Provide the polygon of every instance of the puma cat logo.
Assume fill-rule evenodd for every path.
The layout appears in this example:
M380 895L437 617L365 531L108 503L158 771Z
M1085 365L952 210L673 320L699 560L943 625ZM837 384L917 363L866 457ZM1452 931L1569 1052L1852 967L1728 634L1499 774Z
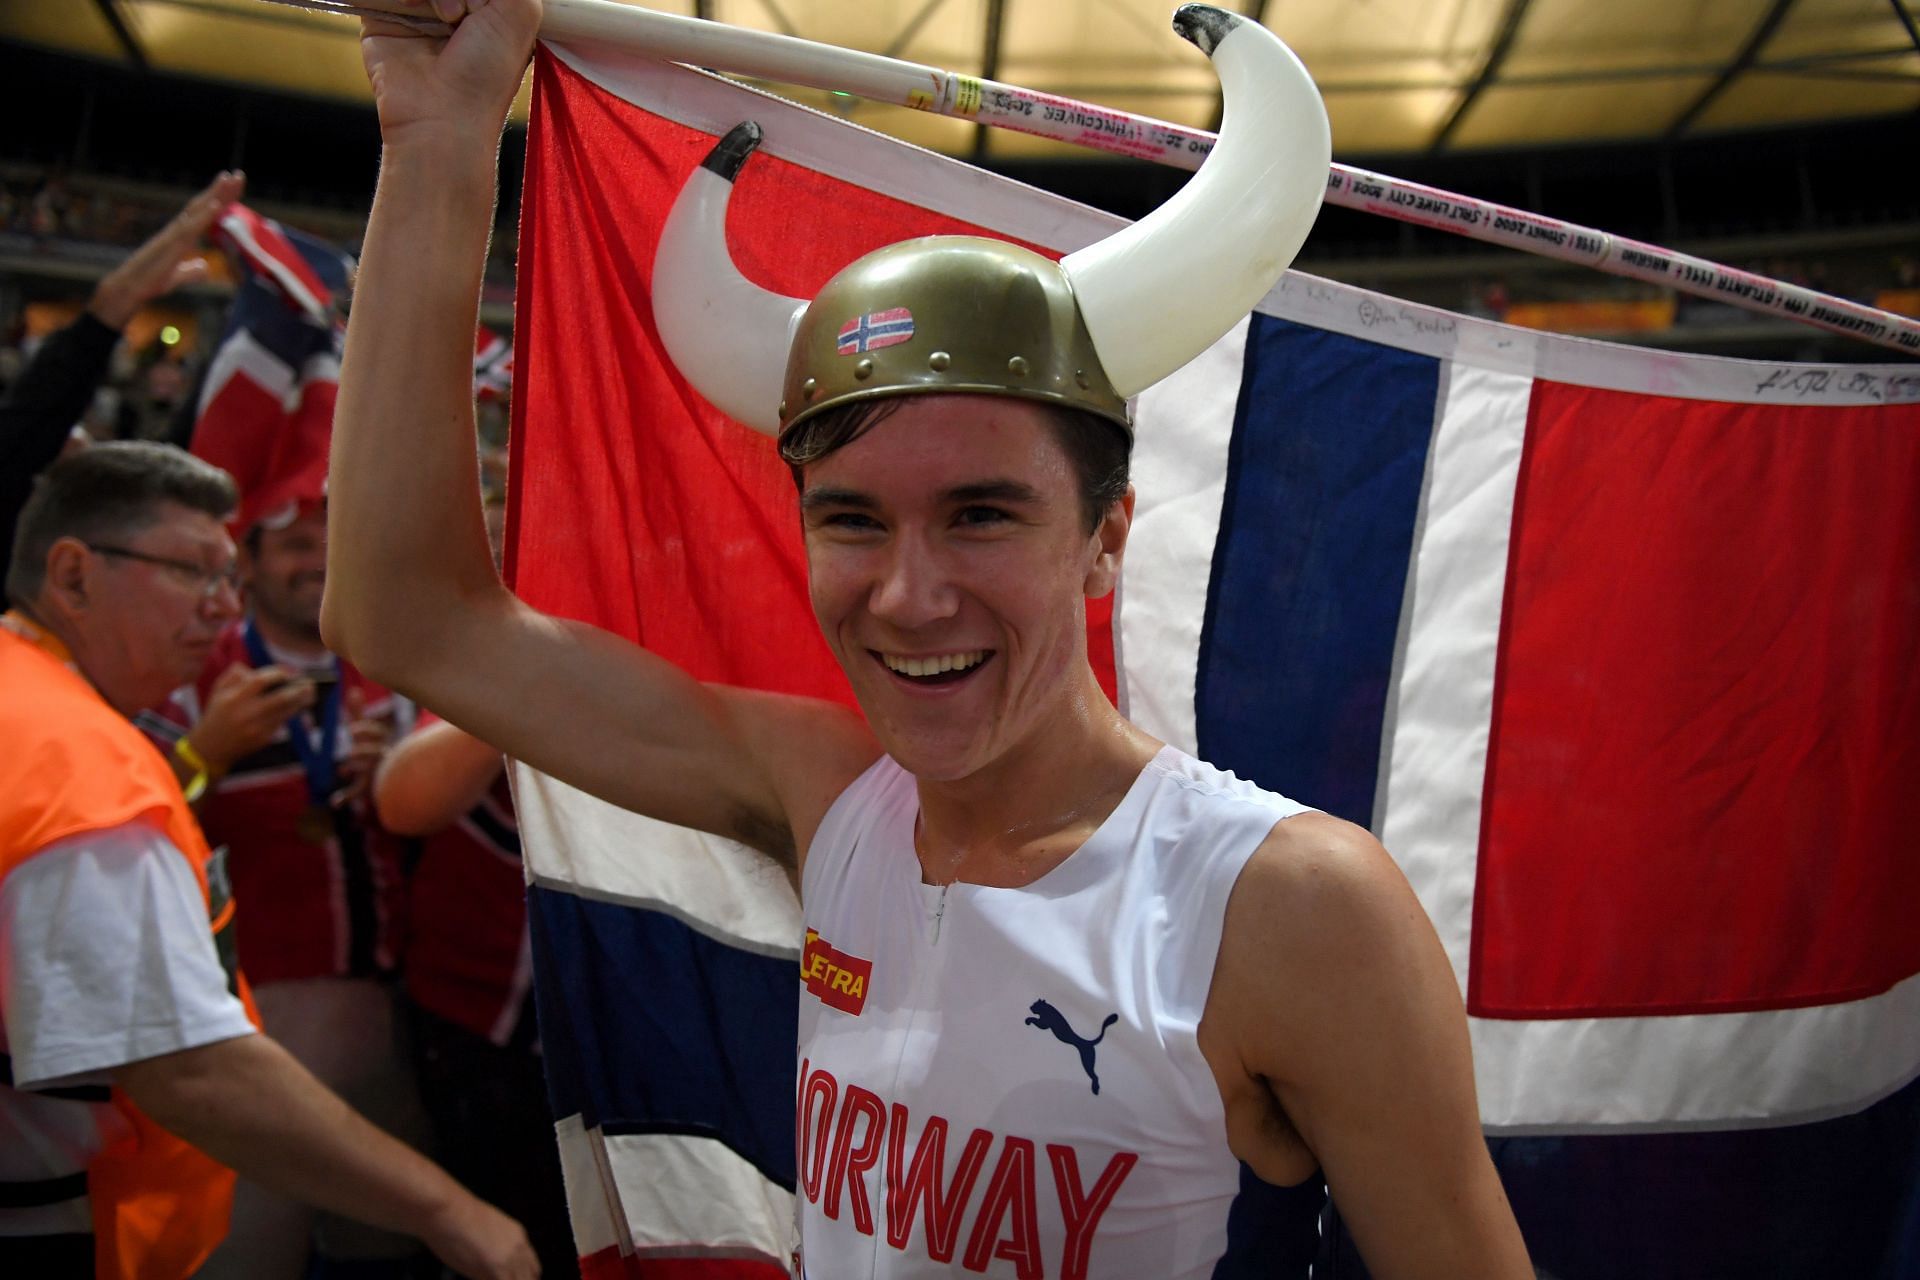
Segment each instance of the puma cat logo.
M1091 1039L1084 1038L1074 1031L1063 1015L1044 999L1038 999L1030 1007L1032 1015L1024 1020L1025 1024L1047 1031L1062 1042L1077 1049L1083 1069L1089 1077L1092 1091L1096 1096L1100 1091L1099 1080L1095 1070L1095 1053L1108 1028L1119 1019L1117 1013L1109 1014L1102 1023L1098 1034Z

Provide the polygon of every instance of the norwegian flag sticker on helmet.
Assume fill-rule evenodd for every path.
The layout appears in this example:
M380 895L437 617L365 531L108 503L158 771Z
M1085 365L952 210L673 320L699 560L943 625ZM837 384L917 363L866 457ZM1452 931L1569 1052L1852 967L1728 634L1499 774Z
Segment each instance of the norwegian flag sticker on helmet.
M847 322L837 333L836 352L842 355L850 355L904 343L914 336L914 323L911 311L903 307L863 315Z

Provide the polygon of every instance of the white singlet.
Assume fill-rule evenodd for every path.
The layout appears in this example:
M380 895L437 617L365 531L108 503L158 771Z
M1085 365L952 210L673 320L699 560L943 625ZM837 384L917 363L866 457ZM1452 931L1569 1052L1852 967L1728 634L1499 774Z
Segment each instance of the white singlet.
M1226 1247L1228 1209L1239 1187L1239 1164L1226 1145L1223 1100L1195 1039L1218 952L1226 900L1245 862L1277 822L1305 808L1167 747L1147 765L1117 808L1079 850L1034 883L1019 889L923 884L912 840L919 807L914 778L884 756L835 800L808 853L802 888L807 935L802 959L797 1114L799 1275L816 1280L975 1274L1031 1280L1205 1280Z

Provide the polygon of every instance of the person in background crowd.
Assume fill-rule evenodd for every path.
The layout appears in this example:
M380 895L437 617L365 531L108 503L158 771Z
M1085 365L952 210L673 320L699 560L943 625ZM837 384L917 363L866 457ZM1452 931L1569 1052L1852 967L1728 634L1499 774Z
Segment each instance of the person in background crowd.
M0 894L0 1273L12 1277L100 1277L185 1280L225 1233L233 1167L284 1194L418 1238L464 1275L529 1278L539 1270L518 1224L466 1192L438 1167L366 1122L257 1027L232 944L237 925L219 854L211 851L165 761L127 719L196 672L239 607L233 546L221 523L237 497L229 476L167 445L116 442L84 451L48 469L22 514L6 581L11 609L0 622Z
M393 832L421 838L421 853L410 885L407 945L402 968L411 1009L416 1069L433 1132L435 1154L460 1180L525 1223L547 1277L577 1275L577 1265L537 1038L521 847L504 758L496 749L424 711L418 726L382 760L373 786L381 823ZM484 513L496 561L500 556L505 507L502 495L490 491Z
M93 401L124 328L143 305L206 276L208 262L196 253L203 237L223 208L241 195L245 179L239 172L223 172L188 202L170 222L98 283L84 312L69 326L49 336L17 379L0 411L0 563L6 563L16 519L28 496L35 475L52 463Z
M198 809L210 841L228 847L234 896L249 923L238 935L240 963L253 979L264 1024L304 1066L375 1121L408 1141L424 1141L426 1130L391 989L405 923L402 842L379 826L367 794L374 770L407 713L403 703L328 652L317 631L325 562L325 514L316 494L275 511L250 515L239 558L248 614L222 632L194 681L139 721L171 756L184 786L205 790ZM204 1274L262 1280L305 1275L311 1248L328 1259L392 1263L393 1274L405 1274L413 1241L315 1215L311 1207L243 1181L236 1198L232 1233Z

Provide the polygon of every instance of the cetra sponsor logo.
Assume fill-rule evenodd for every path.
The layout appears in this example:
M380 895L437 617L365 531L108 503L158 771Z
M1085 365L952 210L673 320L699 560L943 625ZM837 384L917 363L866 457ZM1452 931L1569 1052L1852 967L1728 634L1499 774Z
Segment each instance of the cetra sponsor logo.
M815 929L808 928L801 963L801 977L806 989L828 1006L856 1016L862 1012L871 978L872 962L840 951L824 940Z

